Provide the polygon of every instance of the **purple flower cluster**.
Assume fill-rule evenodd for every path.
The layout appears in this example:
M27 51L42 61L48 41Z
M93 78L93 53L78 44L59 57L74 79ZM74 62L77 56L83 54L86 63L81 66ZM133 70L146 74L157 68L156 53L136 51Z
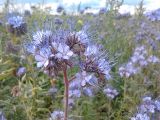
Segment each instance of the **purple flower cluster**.
M136 117L132 117L131 120L150 120L150 115L156 113L154 112L159 112L160 110L160 101L158 100L152 100L152 98L148 96L147 96L143 98L142 101L142 102L138 108L138 113L134 116Z
M138 113L134 116L136 117L132 117L131 120L150 120L149 116L148 115L144 113L145 114Z
M105 8L100 8L99 13L99 14L103 14L107 13L107 9Z
M23 17L19 16L15 16L8 18L7 25L8 25L8 29L10 33L15 34L18 36L25 34L27 31L27 24L24 22Z
M154 50L156 50L158 47L158 45L160 41L160 33L158 29L159 28L157 28L146 22L142 21L139 26L141 27L137 30L136 31L135 36L135 40L138 44L142 44L145 43L149 46Z
M27 45L27 48L28 52L32 53L34 56L37 63L37 67L40 68L41 68L45 71L44 72L51 76L57 75L58 72L61 71L64 65L67 64L69 65L69 60L71 56L72 58L73 53L69 48L69 46L62 42L58 40L59 39L55 37L51 31L47 30L46 31L42 30L43 31L38 31L34 34L32 35L33 39L31 43Z
M55 111L51 113L51 118L50 116L49 120L64 120L64 112L59 110L58 110L56 111Z
M142 100L142 103L139 107L139 112L144 113L155 113L155 110L156 106L154 104L154 100L153 102L152 98L147 96L148 97L144 97Z
M68 88L66 94L67 92L67 103L70 108L73 108L75 104L74 101L82 96L86 96L93 97L100 87L98 86L103 86L108 82L105 80L109 80L112 78L110 73L112 65L106 53L103 49L103 47L93 42L93 40L90 36L87 31L86 32L87 27L84 27L83 29L77 32L66 29L57 28L56 31L46 30L41 30L36 32L31 36L32 40L29 44L28 42L26 46L27 51L33 55L35 59L38 68L42 68L40 69L49 76L54 77L59 75L59 73L63 71L64 75L64 78L65 88ZM79 72L76 73L70 81L68 77L67 76L67 71L69 68L73 68L74 67L79 67ZM112 89L113 90L107 91L104 90L104 93L108 95L112 98L118 94L117 91ZM55 89L50 89L49 93L53 93L53 98L54 94L58 91ZM52 114L52 115L54 119L55 114L59 114L56 112Z
M2 111L0 111L0 120L6 120L6 119Z
M55 18L54 21L55 24L59 25L63 24L63 20L59 18Z
M107 55L102 49L103 48L91 42L90 37L88 37L88 36L84 30L78 31L80 32L76 32L65 30L59 30L52 32L54 31L46 30L36 31L32 36L32 40L27 46L27 50L28 52L33 54L37 63L37 67L42 68L44 72L51 76L53 76L57 75L60 70L61 72L65 65L66 66L73 67L71 66L75 65L75 57L79 59L79 62L76 63L79 67L80 67L81 71L85 71L89 73L91 72L96 74L100 77L104 79L111 79L110 70L111 72L111 67L110 62L106 59Z
M17 76L19 77L23 76L26 72L26 68L25 67L22 67L18 68L18 69L16 73Z
M110 86L106 86L103 91L103 92L108 98L113 99L119 94L117 90Z
M150 12L147 12L145 15L149 20L154 21L160 21L160 9L155 10Z
M149 63L154 63L152 64L158 63L160 62L159 58L155 57L157 56L152 55L148 55L148 53L145 47L146 46L142 46L135 48L133 55L131 57L129 62L125 65L120 67L119 69L119 73L121 77L125 77L127 78L140 72L142 68L146 67Z
M84 71L76 74L76 78L70 82L69 89L69 97L72 98L78 98L83 94L87 96L92 97L94 94L95 88L96 88L98 84L98 80L97 79L94 75L95 74L88 74L88 73Z
M59 13L63 12L64 9L63 6L59 5L57 8L57 13Z

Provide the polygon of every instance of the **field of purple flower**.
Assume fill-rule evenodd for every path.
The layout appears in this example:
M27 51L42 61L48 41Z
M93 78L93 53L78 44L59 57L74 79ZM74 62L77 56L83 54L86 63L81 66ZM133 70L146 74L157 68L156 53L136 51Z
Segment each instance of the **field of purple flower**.
M32 6L32 12L26 11L23 13L14 12L10 13L6 5L2 13L0 13L0 101L0 120L160 120L160 32L160 9L150 12L145 13L142 4L137 7L135 15L130 15L129 13L121 14L118 11L120 4L115 3L110 5L110 10L103 8L96 14L89 13L85 14L81 9L78 15L66 13L63 7L59 6L57 10L58 15L53 15L49 14L48 10L44 11L38 7Z

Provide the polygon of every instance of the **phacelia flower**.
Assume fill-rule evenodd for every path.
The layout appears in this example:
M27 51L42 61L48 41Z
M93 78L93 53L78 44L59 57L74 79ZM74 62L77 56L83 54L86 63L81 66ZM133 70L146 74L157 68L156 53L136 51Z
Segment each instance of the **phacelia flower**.
M33 34L33 40L32 44L36 45L37 46L43 43L42 42L44 43L47 42L46 39L50 39L49 38L52 34L52 32L48 30L44 31L43 30L41 31L37 31L37 32Z
M110 70L111 72L111 66L109 62L104 59L99 59L98 62L98 69L100 70L99 73L104 74L104 75L107 80L111 79Z
M71 30L71 26L69 26L69 29L66 29L56 28L56 30L46 29L40 30L32 34L31 39L32 37L32 41L26 45L27 51L33 55L38 68L41 68L42 71L48 75L52 77L55 77L59 75L59 73L67 71L70 68L74 67L78 67L79 71L74 75L72 79L68 81L69 86L69 99L73 99L74 100L82 96L87 96L91 97L94 96L102 85L107 83L106 79L111 79L111 75L110 74L112 65L111 65L108 57L102 46L101 46L96 43L94 44L92 40L91 35L88 34L87 27L85 27L81 30L77 32L78 31L73 31ZM114 90L113 89L115 95L116 97L116 94ZM70 102L73 103L73 101ZM54 112L53 115L54 117Z
M151 63L153 64L158 63L160 62L159 58L153 55L150 55L149 57L149 55L145 47L146 46L139 46L141 47L136 47L132 56L131 57L129 62L125 65L120 67L119 69L119 73L121 77L125 77L127 78L138 73L145 67Z
M91 97L95 96L94 95L92 88L88 87L84 87L83 90L84 95Z
M93 55L94 56L98 54L99 52L99 51L96 45L91 45L90 47L89 45L84 53L85 56L90 57Z
M58 110L56 111L55 111L51 113L51 118L50 116L49 120L64 120L64 112L59 110Z
M4 115L2 111L0 111L0 120L7 120Z
M57 54L56 52L55 57L57 57L59 59L63 59L68 60L73 54L74 53L70 50L69 46L68 46L65 44L58 43L54 42L53 44L52 42L53 47L57 50Z
M154 100L149 96L147 96L142 99L142 103L140 104L138 108L138 113L134 116L136 117L132 117L131 120L151 120L156 118L152 118L154 115L155 114L158 112L159 112L160 108L160 103L159 99Z
M52 54L50 50L51 49L46 48L42 48L41 50L40 48L39 54L38 52L35 56L35 60L37 61L37 67L44 67L42 66L47 67L49 63L49 58Z
M81 96L81 90L77 89L73 89L75 90L69 90L69 97L74 98L80 98Z
M139 108L139 111L143 113L155 113L155 108L156 108L153 101L152 101L151 97L144 97L142 101L142 103Z
M145 14L148 19L152 21L160 21L160 9L155 10L150 12L148 12Z
M64 64L69 65L71 65L69 61L70 57L74 56L73 55L73 52L71 51L69 46L66 44L65 43L65 37L67 37L63 34L65 36L59 36L60 33L56 33L54 34L49 30L40 30L42 31L37 31L37 32L33 34L31 43L27 44L26 47L28 52L34 55L35 59L37 63L37 67L42 68L46 74L51 75L49 76L54 76L58 74L58 72L62 70ZM60 38L63 38L64 41L60 41L63 40Z
M89 37L84 30L82 30L78 32L77 31L75 35L78 39L78 41L79 41L83 44L88 44L90 41Z
M155 103L156 109L156 110L160 111L160 101L159 100L155 100L154 105Z
M136 117L132 117L131 120L150 120L150 117L146 114L145 113L143 114L139 113L134 116Z
M61 5L57 7L57 13L60 13L64 10L63 5L62 7Z
M94 94L94 88L95 90L98 84L98 81L96 77L92 74L87 74L87 72L83 71L82 73L78 73L76 74L76 78L70 82L69 88L70 96L71 97L79 97L83 94L87 96L93 96Z
M125 66L121 66L119 69L119 73L121 77L125 77L128 78L133 75L137 74L140 70L140 68L139 67L135 67L132 62L127 63Z
M86 86L88 84L89 85L93 85L94 86L98 84L98 81L96 77L92 74L88 75L84 70L81 75L82 76L78 76L81 77L78 79L81 79L81 86Z
M113 99L114 98L119 94L117 90L112 87L106 86L103 91L104 94L109 98Z
M19 77L25 74L26 72L26 68L25 67L21 67L17 70L16 75Z
M99 10L99 14L104 14L108 11L107 10L106 8L102 8Z
M93 72L99 75L100 77L101 75L101 79L107 79L107 80L111 79L111 77L110 73L112 65L110 63L106 58L105 60L105 52L101 51L101 47L97 47L94 45L90 45L90 47L89 45L84 53L85 57L86 57L86 61L83 64L83 69L88 72Z
M160 59L157 57L152 55L148 57L147 61L150 63L159 63L160 61Z
M23 17L19 16L13 16L15 17L10 17L7 22L8 28L10 33L11 31L12 34L16 34L18 36L25 34L27 31L27 24L24 22Z
M55 18L54 21L54 22L56 25L60 25L63 24L63 20L59 18Z

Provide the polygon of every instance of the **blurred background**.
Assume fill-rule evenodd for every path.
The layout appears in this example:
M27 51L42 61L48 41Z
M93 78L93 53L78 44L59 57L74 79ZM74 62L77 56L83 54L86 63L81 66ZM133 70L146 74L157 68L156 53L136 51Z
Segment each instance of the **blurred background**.
M142 0L1 0L0 3L0 11L2 11L2 7L3 9L6 3L11 3L9 4L14 5L14 7L12 6L10 7L18 10L22 9L21 10L22 13L24 10L28 10L31 11L31 7L34 6L41 5L41 8L44 9L50 9L50 13L52 14L56 14L56 9L58 6L62 6L66 11L70 13L72 12L76 12L77 10L77 8L81 10L85 10L85 12L91 12L95 14L98 13L99 9L102 8L106 7L107 3L108 2L115 1L119 1L123 2L123 5L119 8L120 13L124 13L129 12L132 14L136 13L135 12L134 8L139 5ZM143 0L144 8L147 10L145 11L149 11L157 9L160 7L160 3L159 0ZM109 9L109 7L106 8Z

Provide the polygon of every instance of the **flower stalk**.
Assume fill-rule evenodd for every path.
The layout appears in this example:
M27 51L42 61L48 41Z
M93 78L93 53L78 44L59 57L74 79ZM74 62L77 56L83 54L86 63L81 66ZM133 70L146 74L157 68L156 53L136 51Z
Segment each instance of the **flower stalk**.
M67 75L67 67L65 66L63 71L64 79L65 88L64 93L64 120L67 120L68 116L68 103L69 91L68 93L69 89L68 91L69 83Z

